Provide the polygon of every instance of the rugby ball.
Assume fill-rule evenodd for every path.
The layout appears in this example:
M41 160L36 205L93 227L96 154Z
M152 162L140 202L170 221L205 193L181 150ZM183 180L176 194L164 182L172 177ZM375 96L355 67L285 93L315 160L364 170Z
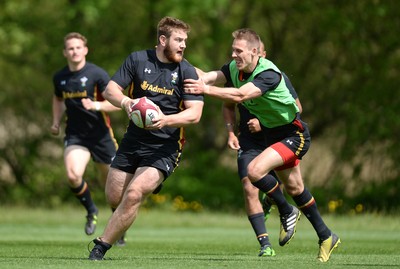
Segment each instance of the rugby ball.
M142 97L136 102L132 104L131 109L131 119L135 125L141 128L144 128L148 126L153 124L151 120L157 117L158 117L158 113L157 106L150 100L145 97Z

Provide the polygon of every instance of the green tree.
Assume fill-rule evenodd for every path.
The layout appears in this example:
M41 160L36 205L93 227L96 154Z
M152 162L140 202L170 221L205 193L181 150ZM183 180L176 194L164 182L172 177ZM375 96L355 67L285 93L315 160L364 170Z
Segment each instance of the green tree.
M305 179L323 209L330 200L345 200L350 208L362 202L367 209L389 210L400 207L397 197L400 193L400 177L396 162L399 158L398 143L394 135L400 132L400 119L395 112L400 102L396 88L399 81L400 47L398 36L400 3L393 1L370 0L362 1L293 0L283 1L253 1L250 6L246 2L235 0L180 0L162 1L86 0L52 1L48 0L16 1L7 0L0 3L0 78L2 82L0 125L0 201L57 205L68 198L62 159L62 138L51 137L48 131L51 121L52 74L66 63L62 55L63 36L69 31L80 31L89 39L89 60L103 67L112 75L130 52L153 47L156 43L156 25L160 18L166 15L176 16L190 23L192 27L185 56L193 64L206 71L219 68L230 59L232 30L248 26L257 31L266 44L268 57L290 76L304 106L303 119L309 123L314 143L302 163ZM226 136L221 114L221 101L207 97L201 124L187 128L187 143L181 166L163 191L175 195L186 195L185 199L195 199L212 208L242 208L240 184L236 174L235 153L226 148ZM111 115L117 140L121 138L128 121L123 112ZM88 177L96 179L95 171L89 170ZM96 186L101 194L101 183Z

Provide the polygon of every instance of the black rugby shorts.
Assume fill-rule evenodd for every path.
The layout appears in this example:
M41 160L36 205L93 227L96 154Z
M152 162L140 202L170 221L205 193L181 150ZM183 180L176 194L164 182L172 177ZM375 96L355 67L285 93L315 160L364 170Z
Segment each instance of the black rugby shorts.
M108 134L96 137L82 137L74 135L66 135L64 139L64 146L65 148L69 146L76 145L82 146L86 148L90 151L93 161L98 163L111 164L112 160L116 153L118 145L115 139L111 135L107 133Z
M156 168L164 174L164 180L172 174L179 164L181 156L181 149L180 151L176 143L159 144L157 145L151 144L127 143L123 140L111 165L112 168L115 168L128 173L134 174L137 168L147 166Z

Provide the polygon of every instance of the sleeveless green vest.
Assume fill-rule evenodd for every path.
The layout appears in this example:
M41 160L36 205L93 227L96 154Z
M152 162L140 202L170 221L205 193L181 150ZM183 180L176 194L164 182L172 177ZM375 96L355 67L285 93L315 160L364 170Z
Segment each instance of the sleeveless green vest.
M262 96L252 99L244 101L243 104L248 110L258 118L261 124L269 128L273 128L291 123L295 118L296 114L299 110L294 99L286 85L283 76L280 82L276 89L265 92ZM256 67L252 74L247 80L241 81L239 79L239 71L236 67L235 61L233 61L229 64L231 79L234 87L239 88L243 85L254 80L254 77L263 71L271 69L279 73L281 73L279 69L270 61L264 58L260 58Z

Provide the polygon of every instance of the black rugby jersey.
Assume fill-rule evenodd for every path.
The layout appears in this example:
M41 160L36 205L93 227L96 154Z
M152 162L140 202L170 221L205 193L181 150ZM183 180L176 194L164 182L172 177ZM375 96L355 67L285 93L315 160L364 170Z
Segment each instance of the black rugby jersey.
M166 115L178 113L184 109L183 101L192 100L203 101L203 96L185 93L183 89L183 80L189 78L198 79L195 69L192 65L185 60L179 63L162 63L157 59L155 50L142 50L130 54L125 60L120 68L111 79L123 88L128 90L128 96L133 99L139 98L145 96L159 106L162 112ZM138 138L139 140L148 143L162 144L166 142L180 142L182 145L184 141L183 132L183 128L165 127L160 130L147 130L137 127L129 120L129 125L124 138L136 142Z
M105 90L110 78L106 71L94 64L86 62L85 66L79 71L71 72L67 65L53 76L54 92L57 97L63 98L66 106L66 112L67 118L66 123L66 135L75 135L85 137L98 136L102 133L108 132L111 127L109 118L106 113L86 110L81 103L81 98L89 98L94 101L103 101L104 99L101 93Z

